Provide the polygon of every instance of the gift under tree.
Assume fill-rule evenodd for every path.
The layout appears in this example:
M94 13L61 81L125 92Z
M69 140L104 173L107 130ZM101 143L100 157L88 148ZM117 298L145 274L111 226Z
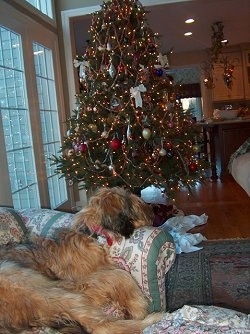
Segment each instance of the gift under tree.
M169 63L169 52L161 54L158 34L153 32L147 22L145 10L138 0L114 0L103 3L100 11L92 13L92 20L88 45L83 55L78 55L74 61L74 66L78 70L81 86L81 92L76 95L76 107L68 121L68 130L63 142L60 155L53 158L56 168L56 172L62 174L71 184L83 182L86 189L94 189L101 186L126 186L136 193L149 185L153 185L164 190L168 196L173 196L176 190L180 188L186 188L190 190L196 183L205 180L206 159L200 154L200 145L199 132L193 121L191 111L183 111L178 92L178 86L174 85L172 78L168 73Z

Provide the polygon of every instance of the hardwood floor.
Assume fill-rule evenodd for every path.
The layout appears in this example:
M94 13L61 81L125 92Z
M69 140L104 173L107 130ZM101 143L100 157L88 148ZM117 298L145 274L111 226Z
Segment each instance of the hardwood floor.
M204 185L200 185L194 190L192 195L188 195L187 193L182 191L177 195L175 204L179 209L183 210L186 215L194 214L195 215L200 215L204 213L208 215L208 220L205 225L195 228L190 232L201 232L208 240L219 239L244 238L250 238L250 198L246 193L234 180L231 176L227 176L223 181L218 180L217 182L208 181L208 183Z

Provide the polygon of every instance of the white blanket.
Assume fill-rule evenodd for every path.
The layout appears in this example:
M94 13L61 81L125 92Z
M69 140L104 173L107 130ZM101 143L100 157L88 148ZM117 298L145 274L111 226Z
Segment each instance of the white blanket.
M217 334L221 333L230 334L250 334L250 319L249 315L241 313L231 310L214 306L189 306L185 305L172 313L165 313L163 319L157 323L144 329L143 334L165 334L169 333L174 334L205 334L210 333Z
M249 197L250 195L250 152L249 152L239 156L232 160L231 167L231 173L234 178L239 185L245 190Z

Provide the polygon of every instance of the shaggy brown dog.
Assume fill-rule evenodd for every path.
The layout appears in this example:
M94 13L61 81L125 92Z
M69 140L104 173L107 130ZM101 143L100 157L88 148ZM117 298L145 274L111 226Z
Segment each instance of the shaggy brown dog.
M24 266L38 271L53 279L57 279L71 281L82 281L89 274L104 268L114 268L112 261L104 247L94 239L83 233L73 230L63 229L58 231L57 238L53 239L32 235L30 239L30 243L24 244L19 244L14 247L5 247L0 250L0 260L12 260Z
M141 333L144 328L161 318L161 314L153 314L147 317L143 320L123 320L107 315L99 305L107 298L112 295L116 294L118 285L114 286L114 281L110 282L107 274L106 279L103 275L101 280L97 279L99 293L94 291L93 296L90 292L85 294L85 287L81 293L79 293L69 290L72 288L70 282L52 280L41 274L31 269L22 267L12 262L7 261L0 264L0 334L17 332L34 327L49 327L56 328L65 327L69 323L67 333L77 333L76 329L78 328L78 333L113 334ZM115 276L120 285L122 298L130 299L131 295L129 289L133 290L133 283L121 277L116 273ZM134 299L135 305L140 307L139 300ZM86 290L88 290L88 279L82 286L86 283ZM142 300L141 296L133 296L138 298ZM124 288L128 285L128 289Z
M99 244L96 240L77 231L68 231L64 230L59 235L58 239L48 239L40 237L34 237L32 243L25 245L19 245L10 249L3 248L0 253L0 258L14 261L20 265L9 262L3 262L0 267L0 329L6 328L11 331L18 331L31 326L47 326L59 328L70 323L67 333L75 333L78 324L90 333L112 333L116 334L123 333L140 333L145 327L161 318L162 314L155 314L147 317L147 301L132 276L124 270L116 268L112 263L104 247ZM119 320L114 315L114 311L118 311Z
M134 229L144 226L152 226L154 218L154 215L152 207L144 202L141 198L134 194L129 189L125 189L121 187L108 188L104 187L98 190L90 199L86 207L76 214L74 226L77 228L86 226L90 231L100 234L100 229L104 229L110 233L111 238L116 238L122 236L129 238L134 231Z

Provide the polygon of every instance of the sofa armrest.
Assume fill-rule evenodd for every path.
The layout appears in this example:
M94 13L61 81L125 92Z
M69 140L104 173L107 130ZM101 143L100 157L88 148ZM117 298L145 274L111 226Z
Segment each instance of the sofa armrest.
M129 239L124 238L114 243L110 248L110 255L119 266L131 273L144 293L149 298L149 313L154 312L165 311L166 307L165 288L165 276L175 259L175 245L172 236L168 233L156 227L142 227L137 229Z
M21 216L19 215L17 211L12 208L6 207L0 207L0 246L3 246L12 243L18 243L23 240L24 240L28 232L28 230L23 221Z

